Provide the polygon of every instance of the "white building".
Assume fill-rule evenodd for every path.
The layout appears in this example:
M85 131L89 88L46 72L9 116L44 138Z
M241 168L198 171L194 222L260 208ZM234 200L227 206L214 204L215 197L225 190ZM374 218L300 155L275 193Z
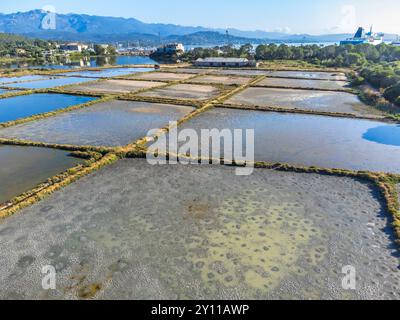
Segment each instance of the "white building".
M59 47L59 49L63 51L68 53L77 52L81 52L84 50L88 49L88 46L83 44L77 43L69 43L67 44L61 44Z
M257 63L254 61L250 61L246 58L234 58L214 57L210 57L204 59L200 58L196 60L195 65L201 67L256 67Z
M185 51L185 49L182 43L171 43L173 44L169 44L161 46L162 47L157 48L157 53L168 53L172 54L177 53L175 54L184 53Z

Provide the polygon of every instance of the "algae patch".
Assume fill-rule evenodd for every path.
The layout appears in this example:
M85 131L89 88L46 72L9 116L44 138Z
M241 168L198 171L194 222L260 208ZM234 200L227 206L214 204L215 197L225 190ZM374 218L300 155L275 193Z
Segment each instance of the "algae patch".
M319 248L320 254L313 254L316 249L310 248L312 239L318 238L319 244L321 234L313 225L311 221L303 218L298 212L301 208L295 203L283 203L279 205L269 206L267 202L259 199L250 192L239 198L226 199L217 210L216 223L218 227L211 230L204 230L204 238L201 244L207 244L207 251L199 250L196 241L189 245L189 256L196 268L200 272L202 280L213 290L220 286L231 287L245 286L250 289L266 292L274 290L286 276L297 274L301 276L305 273L297 264L298 260L308 253L306 259L309 264L315 264L324 257L324 248Z

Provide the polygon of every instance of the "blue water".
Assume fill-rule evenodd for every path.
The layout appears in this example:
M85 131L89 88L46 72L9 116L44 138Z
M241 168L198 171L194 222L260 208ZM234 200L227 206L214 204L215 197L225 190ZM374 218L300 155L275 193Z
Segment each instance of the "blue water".
M95 78L105 78L119 76L127 75L132 74L144 72L149 72L155 70L152 68L113 68L109 69L105 69L100 71L87 71L69 72L62 75L69 76L94 77Z
M400 126L377 126L379 127L370 128L363 136L364 139L370 141L375 142L381 144L393 146L400 146ZM399 165L400 167L400 163L399 161Z
M0 80L0 84L2 85L20 81L30 81L46 79L49 78L44 76L38 75L28 75L30 76L12 77L1 77Z
M7 86L11 87L29 89L36 89L53 88L55 87L67 85L81 83L91 81L93 81L93 79L89 79L74 77L57 77L59 78L55 78L49 79L36 81L23 83L11 84Z
M57 94L35 94L29 95L15 97L4 99L0 99L0 122L4 122L16 120L34 115L48 112L87 102L96 99L91 97Z
M0 67L11 68L24 68L28 69L37 68L64 69L69 69L83 67L97 67L110 66L125 65L142 64L146 64L153 65L158 63L147 56L117 56L115 57L104 57L90 58L90 60L83 59L75 61L64 62L54 63L47 62L43 63L39 63L35 61L31 61L18 63L4 64Z

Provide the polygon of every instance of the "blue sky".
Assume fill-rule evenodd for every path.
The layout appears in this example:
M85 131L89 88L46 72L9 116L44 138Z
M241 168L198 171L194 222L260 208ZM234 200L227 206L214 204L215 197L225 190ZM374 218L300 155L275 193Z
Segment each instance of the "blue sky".
M59 13L81 13L122 17L133 17L146 22L154 22L171 23L185 25L225 28L230 27L246 30L283 31L294 33L308 33L312 34L354 32L356 27L360 25L367 27L373 23L375 31L387 32L400 34L400 0L270 0L147 0L112 0L27 0L17 1L1 0L0 5L0 12L7 13L25 11L50 5L54 6Z

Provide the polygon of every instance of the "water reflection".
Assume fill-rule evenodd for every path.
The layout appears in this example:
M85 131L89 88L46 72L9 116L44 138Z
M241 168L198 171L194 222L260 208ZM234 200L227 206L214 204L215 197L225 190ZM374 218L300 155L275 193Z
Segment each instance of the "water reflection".
M53 149L31 147L9 146L0 146L0 162L1 166L0 175L0 204L4 203L9 200L33 188L40 183L44 182L49 178L65 170L74 166L84 160L68 156L69 152Z
M59 94L35 94L33 95L28 95L9 98L0 100L0 122L6 122L34 115L68 107L74 105L85 103L94 99L90 97Z
M22 61L15 63L8 63L0 65L1 68L16 68L14 69L23 68L40 68L63 69L67 69L85 67L96 67L113 66L120 65L143 64L147 64L152 65L157 63L149 57L145 56L110 56L108 57L92 57L72 60L67 57L56 57L51 59L45 60Z
M375 142L381 144L393 146L400 146L400 126L377 126L379 127L372 128L367 131L363 136L364 139L370 141Z

